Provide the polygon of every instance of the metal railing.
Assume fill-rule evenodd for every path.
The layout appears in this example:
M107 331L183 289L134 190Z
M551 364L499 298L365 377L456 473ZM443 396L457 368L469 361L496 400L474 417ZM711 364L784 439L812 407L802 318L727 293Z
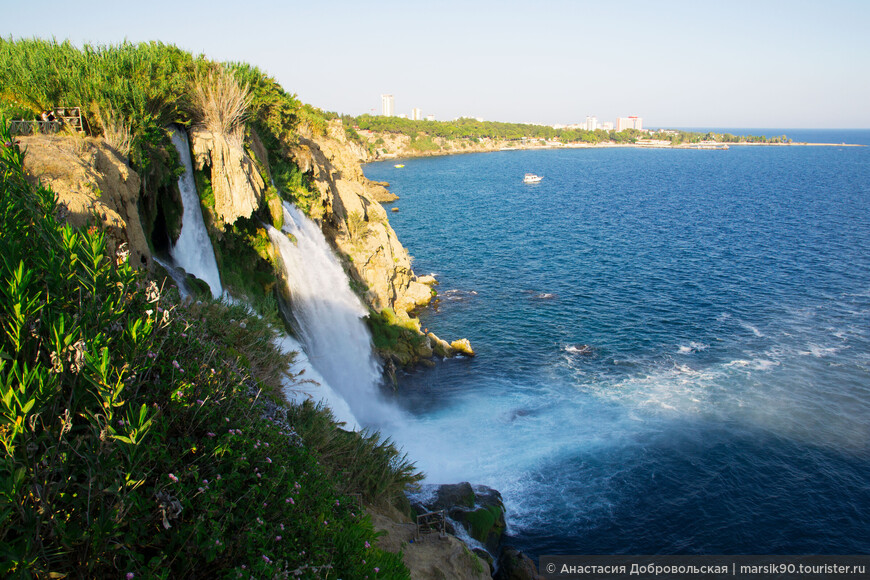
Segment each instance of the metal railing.
M81 132L84 130L80 107L58 107L53 110L54 120L26 120L22 119L10 121L10 134L28 136L36 133L49 134L53 134L59 132L64 126L74 131Z

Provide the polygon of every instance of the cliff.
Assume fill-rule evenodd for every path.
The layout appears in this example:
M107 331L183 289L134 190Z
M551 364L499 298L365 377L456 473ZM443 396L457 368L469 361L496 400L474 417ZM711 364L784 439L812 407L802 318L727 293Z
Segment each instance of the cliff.
M418 281L412 269L410 256L398 239L387 218L387 213L377 200L383 197L383 185L371 182L364 175L358 159L363 150L346 140L340 121L332 121L327 136L299 136L298 144L292 151L292 156L302 172L311 174L320 193L322 203L320 214L312 216L321 219L324 232L340 252L347 256L349 273L366 287L365 298L377 312L390 307L400 318L415 308L428 304L433 296L430 287Z
M523 141L482 138L478 139L462 138L448 139L441 137L431 137L421 133L414 139L407 135L398 133L367 131L361 129L356 131L362 141L362 146L357 144L356 150L360 151L360 160L364 162L384 159L422 157L471 153L489 152L513 149L539 149L553 146L542 139L531 139Z
M430 287L418 281L411 267L410 257L386 219L386 212L375 199L381 186L366 179L352 149L343 141L330 136L301 137L294 154L303 171L312 173L322 197L320 216L324 230L347 259L350 274L367 285L366 297L373 308L394 310L407 324L409 311L428 302L432 295ZM39 135L20 139L29 180L51 186L58 193L59 205L58 217L74 226L103 225L109 250L116 256L124 254L123 244L128 244L131 263L146 269L152 266L152 257L137 207L140 202L141 180L120 155L99 138ZM368 508L375 529L383 533L376 543L382 550L400 555L414 580L442 578L481 580L492 577L489 565L453 535L415 537L413 523L393 507ZM254 160L239 147L234 153L226 154L222 145L210 136L197 135L192 141L192 148L201 154L200 168L211 168L212 182L222 179L250 184L250 192L258 192ZM246 217L244 203L227 200L225 212L213 214L214 223L228 229L230 221ZM444 353L451 348L432 335L423 337L417 328L417 335L425 340L417 354L432 356L434 345ZM231 160L232 170L215 171L215 155ZM251 196L250 215L262 209L264 194ZM172 355L183 362L181 354Z
M108 234L109 251L115 254L130 251L130 264L148 269L151 265L151 254L138 209L141 181L139 175L128 166L125 159L107 144L103 139L41 135L19 137L21 149L26 150L24 157L24 168L31 183L40 182L57 193L59 205L58 217L75 227L101 225Z

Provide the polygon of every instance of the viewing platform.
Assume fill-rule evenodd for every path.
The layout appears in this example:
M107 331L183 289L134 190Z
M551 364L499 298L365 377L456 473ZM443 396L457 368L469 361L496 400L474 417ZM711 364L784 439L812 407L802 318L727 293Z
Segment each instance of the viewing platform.
M58 133L62 128L66 127L75 132L83 132L84 130L80 107L59 107L52 110L53 119L49 120L27 120L23 119L11 120L9 130L11 135L31 135L35 133L50 134Z

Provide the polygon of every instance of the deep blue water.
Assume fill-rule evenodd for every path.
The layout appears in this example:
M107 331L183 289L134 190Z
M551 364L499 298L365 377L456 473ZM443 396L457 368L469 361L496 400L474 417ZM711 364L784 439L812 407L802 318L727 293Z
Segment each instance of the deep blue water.
M444 338L469 337L479 356L470 360L453 360L400 377L398 401L415 419L392 434L434 482L472 481L500 489L509 511L509 542L533 555L615 553L870 553L870 147L733 147L727 151L609 149L521 151L434 158L368 164L366 176L389 183L400 199L390 220L421 274L437 273L440 300L421 314L423 324ZM870 131L825 132L825 140L870 143ZM545 176L539 185L522 184L526 171Z

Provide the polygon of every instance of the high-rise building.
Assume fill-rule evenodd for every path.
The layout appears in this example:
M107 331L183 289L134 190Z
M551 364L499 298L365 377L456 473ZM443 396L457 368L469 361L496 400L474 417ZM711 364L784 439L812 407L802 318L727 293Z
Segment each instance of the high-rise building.
M616 131L622 131L626 129L633 129L642 130L642 118L635 116L631 116L627 117L618 117L616 125Z
M382 116L393 116L394 112L394 98L392 94L381 94L382 102Z
M587 116L586 119L585 127L587 131L594 131L599 128L599 124L598 120L596 116Z
M422 120L422 116L421 111L420 109L415 107L412 110L411 120Z

